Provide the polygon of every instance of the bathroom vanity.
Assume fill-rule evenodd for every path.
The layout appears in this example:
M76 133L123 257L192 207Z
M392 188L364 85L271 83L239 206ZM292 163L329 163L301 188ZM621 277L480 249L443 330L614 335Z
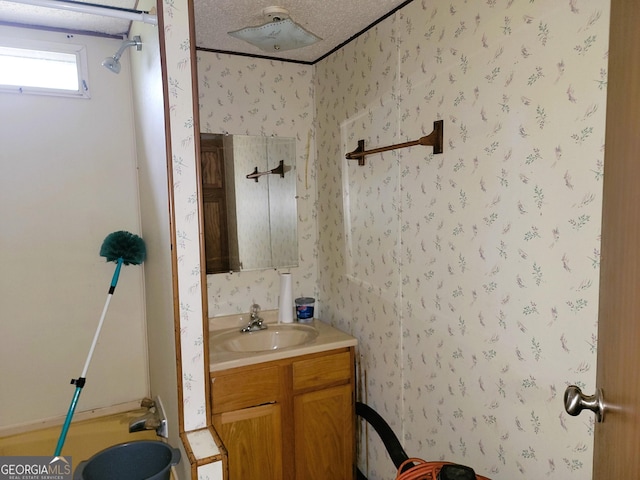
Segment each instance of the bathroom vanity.
M269 480L292 479L318 480L355 478L355 431L354 360L356 339L318 320L314 320L313 325L317 331L317 335L301 344L265 351L243 352L225 350L216 345L216 339L225 338L233 329L223 332L212 332L210 340L212 422L228 452L230 480L253 479Z

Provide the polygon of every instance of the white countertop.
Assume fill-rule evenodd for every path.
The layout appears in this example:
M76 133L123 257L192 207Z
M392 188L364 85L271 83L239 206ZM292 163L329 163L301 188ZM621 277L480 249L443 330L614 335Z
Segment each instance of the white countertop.
M230 318L219 320L215 318L210 320L210 334L209 355L211 372L276 360L302 355L321 352L339 348L357 346L357 339L317 319L303 325L313 325L318 331L318 336L312 341L303 345L259 352L236 352L216 350L214 343L216 334L235 329L242 328L247 322L243 320L244 316L235 316L234 320ZM263 312L262 316L267 324L274 323L269 321L273 317ZM229 324L235 325L229 328Z

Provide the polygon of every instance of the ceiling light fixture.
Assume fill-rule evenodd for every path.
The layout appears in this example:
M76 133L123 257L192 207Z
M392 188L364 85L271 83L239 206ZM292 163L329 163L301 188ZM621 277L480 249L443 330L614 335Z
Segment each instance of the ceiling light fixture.
M289 17L289 13L284 7L273 6L263 9L263 14L267 23L259 26L249 27L227 33L234 37L245 41L267 52L272 52L283 51L305 47L317 42L321 39L294 22Z

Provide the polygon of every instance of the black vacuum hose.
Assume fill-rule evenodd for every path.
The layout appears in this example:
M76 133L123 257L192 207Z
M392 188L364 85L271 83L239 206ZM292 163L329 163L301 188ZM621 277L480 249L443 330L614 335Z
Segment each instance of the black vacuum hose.
M399 468L403 462L409 458L406 453L397 437L391 428L377 412L367 405L360 402L356 402L356 414L361 417L369 423L379 435L388 453L396 468ZM357 468L357 480L367 480L367 477Z

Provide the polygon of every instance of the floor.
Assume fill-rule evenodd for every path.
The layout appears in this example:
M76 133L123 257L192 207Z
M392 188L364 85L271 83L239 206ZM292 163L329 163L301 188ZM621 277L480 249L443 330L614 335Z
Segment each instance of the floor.
M148 431L128 433L128 425L131 420L145 413L147 409L142 409L133 411L106 416L94 419L71 423L62 452L62 456L72 456L72 464L76 465L81 461L86 460L96 453L110 446L120 443L137 440L159 440L154 431ZM19 456L26 455L49 456L54 454L61 430L60 426L39 430L0 438L0 456Z

